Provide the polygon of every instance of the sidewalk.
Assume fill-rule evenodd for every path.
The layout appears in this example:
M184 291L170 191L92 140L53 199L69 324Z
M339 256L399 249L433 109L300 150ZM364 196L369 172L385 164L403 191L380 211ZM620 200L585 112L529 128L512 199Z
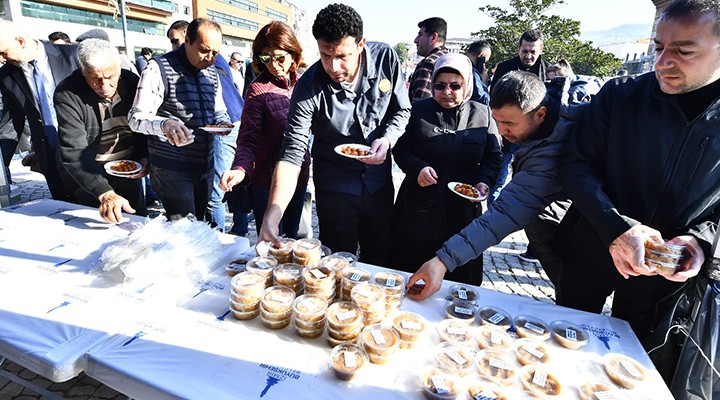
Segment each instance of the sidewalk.
M481 287L501 292L514 294L548 303L554 303L554 289L547 276L539 264L521 261L517 256L525 250L527 239L524 232L520 231L507 237L502 243L487 250L484 254L484 281ZM124 395L83 374L71 380L61 383L54 383L7 360L0 368L67 399L127 399ZM14 184L11 196L19 198L19 203L51 198L42 175L32 172L27 168L21 165L19 159L13 159L10 168ZM45 398L12 381L4 376L0 375L0 400L28 400ZM249 237L251 244L256 241L254 222L251 222ZM317 235L317 220L314 216L312 224ZM233 222L230 214L226 220L226 227Z

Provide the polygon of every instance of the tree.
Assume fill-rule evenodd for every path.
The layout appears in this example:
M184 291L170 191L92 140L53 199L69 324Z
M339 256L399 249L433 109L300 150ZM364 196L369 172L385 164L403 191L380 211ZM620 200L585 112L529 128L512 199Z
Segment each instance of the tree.
M493 50L491 61L495 63L503 61L513 57L517 54L519 40L522 33L528 29L538 29L543 32L545 39L543 58L552 63L560 59L569 61L575 73L603 77L612 75L621 67L621 60L610 53L605 52L596 47L590 42L583 42L579 40L580 30L580 22L574 20L553 15L545 15L548 10L557 5L564 4L565 0L508 0L510 10L490 5L483 6L478 9L485 13L495 21L495 26L473 33L473 36L485 38L493 43Z
M396 52L402 64L406 63L408 51L407 47L405 43L398 43L393 47Z

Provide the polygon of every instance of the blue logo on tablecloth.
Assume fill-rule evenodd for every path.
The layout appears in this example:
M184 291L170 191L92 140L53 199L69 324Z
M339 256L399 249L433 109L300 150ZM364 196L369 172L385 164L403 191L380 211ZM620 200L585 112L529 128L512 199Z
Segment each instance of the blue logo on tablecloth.
M610 329L592 326L585 324L580 324L584 329L596 337L601 341L608 350L612 350L610 344L613 338L619 339L620 337L616 331Z
M45 313L48 314L60 308L65 307L71 304L72 303L68 301L64 301L57 306L52 308Z
M221 282L209 281L201 281L201 286L200 290L191 298L195 298L205 292L209 290L216 290L221 291L225 289L225 285Z
M298 370L289 369L265 364L260 364L260 367L268 370L267 374L267 378L266 385L260 394L261 399L265 395L266 395L270 388L282 381L288 378L299 380L300 375L300 371Z
M124 343L123 343L122 347L124 347L130 344L134 341L144 336L145 334L146 333L142 331L138 331L135 335Z

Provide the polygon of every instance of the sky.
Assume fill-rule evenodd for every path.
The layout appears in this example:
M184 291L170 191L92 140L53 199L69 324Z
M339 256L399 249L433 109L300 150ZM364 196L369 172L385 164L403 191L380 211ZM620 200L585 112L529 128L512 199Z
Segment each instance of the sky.
M448 22L448 38L471 38L471 33L484 29L493 21L477 9L481 6L491 4L502 7L508 2L500 0L480 0L476 1L460 0L416 0L412 2L404 0L337 0L356 9L363 19L365 35L370 41L381 41L393 45L399 42L412 42L417 34L417 23L429 17L440 16ZM580 21L582 33L609 29L625 24L643 23L650 24L654 21L655 9L652 0L565 0L565 4L559 5L550 10L551 14ZM330 0L289 0L296 6L307 11L312 20L318 11L334 1ZM635 40L640 38L628 38L628 40Z

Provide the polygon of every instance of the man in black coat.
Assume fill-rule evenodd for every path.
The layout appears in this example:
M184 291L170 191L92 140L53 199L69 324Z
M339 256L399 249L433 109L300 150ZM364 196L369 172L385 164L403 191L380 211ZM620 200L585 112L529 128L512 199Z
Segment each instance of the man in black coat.
M44 174L53 199L67 200L58 172L56 159L57 137L57 121L53 109L53 95L56 84L71 74L78 66L75 54L78 47L71 45L56 45L35 40L30 37L11 21L0 19L0 55L8 61L0 70L0 90L4 104L4 114L0 123L0 146L5 166L9 165L18 143L19 138L27 121L31 134L31 139L41 170ZM39 98L37 88L40 81L42 89ZM36 81L35 76L43 78Z
M54 101L59 123L58 140L58 153L60 165L60 174L65 190L77 203L99 208L100 214L106 222L117 223L121 221L123 212L145 215L145 205L142 182L147 170L147 136L132 132L128 124L128 113L135 97L139 77L126 69L121 69L121 58L116 48L109 42L99 39L87 39L78 46L78 57L81 67L58 85L55 92ZM111 167L120 160L140 161L142 168L136 164L135 172L116 172Z

